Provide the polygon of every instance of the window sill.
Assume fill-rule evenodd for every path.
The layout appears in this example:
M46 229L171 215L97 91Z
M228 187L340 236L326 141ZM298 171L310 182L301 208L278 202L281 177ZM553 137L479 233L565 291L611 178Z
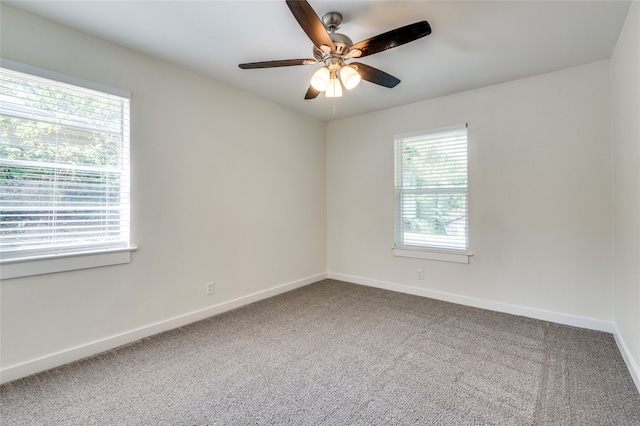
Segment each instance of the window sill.
M130 263L131 252L136 251L138 247L128 247L90 252L72 253L68 253L53 255L49 255L26 258L2 260L0 270L0 279L4 280L14 278L91 268L113 265Z
M466 251L457 252L432 250L423 248L393 248L394 254L397 257L405 257L430 260L469 264L469 258L473 254Z

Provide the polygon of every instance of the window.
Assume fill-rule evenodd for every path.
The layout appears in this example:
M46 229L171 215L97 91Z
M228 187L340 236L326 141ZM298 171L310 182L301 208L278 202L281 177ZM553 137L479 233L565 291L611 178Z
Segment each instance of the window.
M426 131L395 136L396 237L395 255L468 263L468 202L467 179L467 125L458 125ZM425 254L430 252L436 255Z
M79 80L4 60L0 69L0 254L3 264L18 260L37 259L81 253L91 253L129 249L129 94L115 89L95 90L96 84L75 85L61 80ZM55 79L43 78L42 73L61 78ZM15 69L27 69L38 74L21 72Z

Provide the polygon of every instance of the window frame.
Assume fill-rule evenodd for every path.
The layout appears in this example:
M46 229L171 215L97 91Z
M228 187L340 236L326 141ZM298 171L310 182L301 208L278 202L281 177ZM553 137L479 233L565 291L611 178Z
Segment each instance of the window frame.
M129 263L131 259L130 253L138 249L130 241L131 223L129 219L128 224L129 241L117 245L109 244L89 246L82 248L60 247L55 251L49 251L27 253L23 256L7 255L3 256L0 252L0 279L7 279L35 275ZM0 66L3 68L51 80L124 98L131 100L131 92L53 71L7 59L1 57ZM130 123L126 137L130 154ZM129 189L131 186L129 161L129 169L127 173L129 181ZM131 203L129 199L129 218L131 211ZM130 117L130 104L127 112Z
M394 256L459 263L469 263L469 257L473 255L469 248L469 191L468 148L469 144L468 125L464 123L408 133L394 135L394 189L395 193L394 202L395 211L394 224L394 241L393 252ZM399 168L402 153L399 146L407 139L454 131L463 129L467 130L466 141L466 185L463 191L457 188L454 192L464 193L466 197L466 220L465 247L461 249L424 244L408 244L404 242L402 203L402 195L409 191L401 187L400 181L402 172ZM429 190L415 190L417 195L419 192L438 194L440 190L427 191Z

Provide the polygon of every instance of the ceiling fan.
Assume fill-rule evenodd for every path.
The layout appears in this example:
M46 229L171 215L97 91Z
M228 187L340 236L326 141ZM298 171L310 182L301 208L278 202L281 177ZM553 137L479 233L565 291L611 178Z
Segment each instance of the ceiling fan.
M359 62L346 63L351 59L364 57L417 40L432 33L428 21L422 21L395 29L354 44L346 35L335 32L343 23L343 16L337 12L329 12L320 19L306 0L287 0L286 2L293 15L314 45L314 59L294 59L244 63L238 66L243 69L254 69L317 64L321 63L325 65L313 74L305 99L314 99L323 91L327 97L342 97L342 84L347 89L353 89L362 79L391 89L400 83L399 79L380 70Z

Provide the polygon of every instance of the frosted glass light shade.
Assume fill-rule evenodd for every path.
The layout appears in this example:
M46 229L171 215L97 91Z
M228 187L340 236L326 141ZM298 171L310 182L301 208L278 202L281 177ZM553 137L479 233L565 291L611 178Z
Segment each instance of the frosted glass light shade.
M330 72L326 67L322 67L315 72L312 77L310 83L313 88L321 92L326 90L330 80Z
M325 93L326 97L341 97L342 95L342 87L339 80L336 78L334 78L330 80Z
M357 71L353 68L349 66L343 66L340 71L340 78L346 89L349 90L354 88L360 83L361 77Z

